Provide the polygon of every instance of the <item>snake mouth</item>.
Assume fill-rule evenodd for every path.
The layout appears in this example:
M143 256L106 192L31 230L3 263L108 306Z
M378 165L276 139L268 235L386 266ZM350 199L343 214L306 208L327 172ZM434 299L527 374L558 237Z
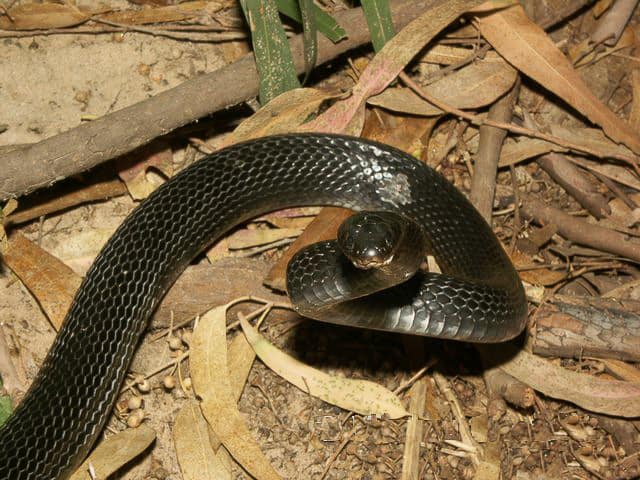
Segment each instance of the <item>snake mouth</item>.
M357 258L350 259L354 266L359 269L366 270L383 267L390 264L394 260L394 256L395 255L391 254L383 257L378 255L370 256L364 256Z

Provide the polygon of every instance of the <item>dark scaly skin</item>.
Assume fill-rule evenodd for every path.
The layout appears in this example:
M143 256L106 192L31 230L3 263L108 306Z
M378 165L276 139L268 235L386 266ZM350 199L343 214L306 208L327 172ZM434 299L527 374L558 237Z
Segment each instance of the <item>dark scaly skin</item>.
M412 333L478 341L498 341L514 337L525 327L526 305L523 289L511 264L489 227L464 197L438 174L399 150L349 137L310 134L277 136L239 144L202 159L167 182L138 207L118 229L93 264L77 294L65 322L26 397L0 432L0 480L39 480L67 478L88 453L107 420L133 354L151 314L166 290L194 257L233 226L269 211L299 205L335 205L361 210L398 211L424 227L432 251L447 276L430 276L412 289L423 294L411 307L399 305L394 293L389 296L392 312L385 315L391 325L368 325L368 319L357 315L368 308L364 299L345 312L360 326L396 327ZM415 316L401 313L416 308Z

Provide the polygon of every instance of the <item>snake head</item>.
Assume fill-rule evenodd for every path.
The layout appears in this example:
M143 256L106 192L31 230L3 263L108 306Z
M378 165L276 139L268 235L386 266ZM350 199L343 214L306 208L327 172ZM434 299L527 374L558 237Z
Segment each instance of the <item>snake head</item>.
M342 223L338 232L338 244L345 255L357 268L364 269L378 268L387 265L392 261L398 245L402 237L402 218L397 214L386 212L362 212L352 216Z

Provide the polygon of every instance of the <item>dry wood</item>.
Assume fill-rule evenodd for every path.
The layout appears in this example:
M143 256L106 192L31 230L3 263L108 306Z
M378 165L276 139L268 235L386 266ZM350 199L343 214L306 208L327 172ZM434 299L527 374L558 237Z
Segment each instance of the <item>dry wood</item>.
M522 408L528 408L533 406L535 397L533 389L510 375L497 366L493 368L486 368L483 375L486 384L491 396L499 396L512 405ZM490 363L487 358L482 361L486 365Z
M537 163L561 186L595 217L600 219L612 213L606 199L602 194L596 191L593 184L588 179L585 173L581 170L573 163L567 160L563 155L555 153L549 153L538 158Z
M603 227L591 224L584 220L570 215L559 210L530 195L524 195L522 210L525 215L536 220L538 223L545 224L554 223L558 228L558 232L567 239L577 243L603 251L623 256L636 261L640 261L640 245L631 241L625 235Z
M495 186L497 169L503 142L507 134L506 130L483 124L480 128L479 145L475 163L470 197L472 202L485 219L490 221L495 192ZM504 123L510 123L514 106L519 94L519 79L510 91L489 109L488 120Z
M591 297L556 295L537 310L535 327L532 332L532 344L533 352L541 355L574 358L588 356L617 359L636 362L640 361L640 313L640 302L631 300L619 300Z
M479 149L475 165L470 196L473 204L490 224L493 208L497 170L501 150L507 131L488 125L482 125L480 129ZM503 398L510 403L522 407L532 406L533 398L533 389L496 367L492 369L486 369L483 373L483 378L487 387L488 391ZM503 123L510 123L513 109L518 97L520 83L518 79L511 91L496 103L489 111L488 120ZM483 351L479 350L480 355L483 356Z
M428 378L422 378L415 383L410 389L411 402L410 402L409 411L412 415L408 422L406 435L407 439L404 450L402 474L401 480L416 480L420 478L420 446L423 434L423 422L422 418L425 414L425 407Z
M196 77L160 94L37 143L18 148L0 156L0 199L19 196L67 177L124 154L182 126L226 107L240 103L254 97L258 91L258 77L253 55L249 54L234 63L208 74ZM345 28L348 38L335 45L321 35L318 40L318 64L326 62L349 50L369 42L369 34L361 8L335 13L336 21ZM400 29L417 15L433 6L433 0L399 0L391 5L395 26ZM304 73L302 34L291 39L291 48L298 73Z

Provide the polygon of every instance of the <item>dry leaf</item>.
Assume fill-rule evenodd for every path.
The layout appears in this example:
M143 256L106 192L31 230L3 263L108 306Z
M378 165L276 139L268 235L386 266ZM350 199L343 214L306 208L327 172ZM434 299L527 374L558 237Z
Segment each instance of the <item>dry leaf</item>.
M499 353L494 347L482 346L483 353L494 360L507 373L538 391L550 397L568 401L590 411L609 415L625 417L640 417L640 383L611 380L604 380L584 373L574 372L553 364L537 356L522 350L516 349L513 345L506 343L501 345Z
M265 136L291 132L315 113L323 102L337 96L334 94L311 88L298 88L284 93L273 99L249 118L241 123L225 140L225 145L231 144L250 139Z
M640 370L634 366L621 360L613 359L606 359L602 358L597 360L604 364L607 369L615 375L623 380L640 383Z
M82 480L105 479L125 465L143 452L154 442L156 435L152 429L144 425L142 425L134 429L127 429L116 434L99 443L95 449L70 478L70 480ZM95 473L95 477L90 476L89 471L90 466Z
M546 268L522 270L520 269L534 265L533 259L528 255L518 250L514 250L510 257L516 268L521 279L533 285L544 286L548 286L553 285L566 278L568 272L561 270L551 270Z
M7 234L5 228L5 221L10 214L16 209L18 205L16 199L9 199L5 205L0 211L0 255L4 255L6 252L8 247L8 243Z
M554 124L550 126L552 134L568 141L578 143L598 152L604 157L613 154L624 156L633 156L632 152L624 146L616 144L610 140L598 129L578 127L568 127L558 124Z
M378 384L364 380L357 380L332 376L309 366L284 353L265 339L245 320L241 320L241 325L249 342L260 359L273 371L303 391L326 402L363 415L375 414L380 415L385 414L391 418L399 418L409 415L397 396L393 392Z
M499 162L499 167L503 167L516 164L534 157L551 152L565 152L569 150L560 146L540 139L530 138L524 138L516 142L506 142L503 146L501 150Z
M521 6L517 5L507 9L478 18L479 27L482 35L506 60L519 70L539 83L562 99L596 124L602 127L607 136L617 142L623 143L635 152L640 154L640 137L626 122L618 117L591 92L568 60L544 31L527 17Z
M199 404L196 400L191 400L184 405L176 416L173 429L174 442L178 459L184 480L231 480L231 473L227 468L212 446L209 437L209 426L202 414Z
M10 215L6 220L10 223L15 225L31 220L78 205L98 200L102 200L126 194L127 190L124 184L118 179L101 181L67 191L67 193L57 195L53 198L26 208L22 208L17 212Z
M357 134L361 131L364 118L364 107L367 99L382 92L397 76L411 59L438 33L466 11L481 4L480 0L453 0L439 4L414 20L394 36L372 60L361 74L359 82L354 86L351 96L345 100L336 103L322 115L315 120L304 125L301 131L330 132L339 132Z
M170 178L173 174L173 155L170 146L161 142L156 143L137 151L118 162L120 168L118 175L125 183L133 199L140 200L145 198L159 186L164 182L163 178L149 175L149 169L154 168L160 171L165 176Z
M77 25L82 23L89 19L89 15L80 11L79 9L69 3L28 3L21 5L16 5L9 10L10 15L0 15L0 29L11 30L23 30L46 29L63 28Z
M5 262L35 297L56 330L60 328L75 294L81 282L81 277L74 273L67 265L32 242L18 232L14 232L10 237L7 251L4 257Z
M238 410L229 374L227 355L226 326L226 313L228 306L224 305L213 309L202 317L193 334L190 358L190 367L195 391L202 400L201 407L204 416L212 429L236 461L256 479L280 480L280 478L268 461L253 438L243 418Z
M485 106L492 103L510 89L516 78L516 71L504 61L482 60L473 63L423 88L430 95L456 108L463 109L470 109ZM379 106L390 110L417 115L429 116L442 115L442 111L421 98L408 88L390 88L368 100L369 104Z

